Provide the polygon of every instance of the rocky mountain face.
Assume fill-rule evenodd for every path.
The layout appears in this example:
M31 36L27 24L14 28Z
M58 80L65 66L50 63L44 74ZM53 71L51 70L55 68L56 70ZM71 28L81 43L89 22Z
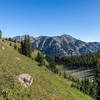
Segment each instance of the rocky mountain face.
M98 42L91 42L87 43L83 41L76 39L69 35L63 34L65 35L51 37L45 36L41 36L36 38L32 37L30 37L30 42L32 45L33 46L37 47L45 53L50 56L74 56L74 55L78 56L78 55L90 53L95 52L100 50L100 43ZM24 36L17 36L12 39L15 40L18 42L20 42L24 40Z

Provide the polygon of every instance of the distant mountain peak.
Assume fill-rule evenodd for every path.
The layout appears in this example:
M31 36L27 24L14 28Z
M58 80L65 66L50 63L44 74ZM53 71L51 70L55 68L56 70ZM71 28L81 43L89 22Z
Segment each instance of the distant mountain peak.
M59 36L40 36L36 38L32 37L30 37L30 42L32 45L33 46L37 47L45 53L50 56L72 56L76 55L76 56L78 55L85 54L98 51L100 50L100 43L98 42L93 43L91 42L92 43L87 43L83 41L77 39L71 36L66 34L63 34ZM12 39L15 40L19 42L20 42L25 39L24 38L23 36L17 36Z
M67 34L63 34L60 36L68 37L72 37L72 36Z

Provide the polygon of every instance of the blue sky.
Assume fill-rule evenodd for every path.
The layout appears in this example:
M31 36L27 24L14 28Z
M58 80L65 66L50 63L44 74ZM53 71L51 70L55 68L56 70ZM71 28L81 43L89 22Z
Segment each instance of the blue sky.
M29 35L35 36L46 35L51 36L64 34L68 34L73 36L76 38L86 41L99 41L100 43L100 0L0 0L0 28L3 32L3 37L12 37L18 35L31 34Z

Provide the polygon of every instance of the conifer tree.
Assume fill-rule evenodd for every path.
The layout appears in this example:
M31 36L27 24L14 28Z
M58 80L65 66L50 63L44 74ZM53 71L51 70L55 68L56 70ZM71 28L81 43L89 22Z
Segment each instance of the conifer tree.
M21 42L21 53L26 56L31 57L32 49L31 50L30 40L29 36L25 35L25 37L24 41Z
M14 45L14 49L17 49L17 45L15 43Z
M41 55L39 51L36 58L36 62L37 60L39 62L39 66L41 66L45 64L44 59L42 53Z
M0 38L2 38L2 31L0 29Z
M64 78L67 78L65 71L64 72Z
M97 84L94 80L91 84L90 94L89 95L95 99L96 99L96 96L97 92L96 94L97 88Z

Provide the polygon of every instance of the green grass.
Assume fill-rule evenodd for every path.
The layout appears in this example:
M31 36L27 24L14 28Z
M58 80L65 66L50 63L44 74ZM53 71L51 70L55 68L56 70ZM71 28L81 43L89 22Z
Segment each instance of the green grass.
M22 55L15 50L10 46L7 44L9 44L7 40L6 42L8 43L5 43L0 40L0 100L36 100L93 100L92 98L86 95L75 89L70 87L70 82L49 71L46 67L39 67L37 62L35 60L31 60L31 59ZM21 85L16 78L16 76L23 73L30 74L33 78L33 82L31 87L29 88L25 88L22 86ZM20 60L16 59L19 58Z

